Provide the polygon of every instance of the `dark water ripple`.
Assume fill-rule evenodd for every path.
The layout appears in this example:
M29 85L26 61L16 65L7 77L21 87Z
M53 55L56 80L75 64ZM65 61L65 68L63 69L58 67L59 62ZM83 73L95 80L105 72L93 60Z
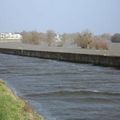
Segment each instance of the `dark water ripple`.
M8 55L0 54L0 78L6 80L7 83L15 90L17 94L23 97L30 102L31 105L37 109L37 111L44 115L46 120L120 120L120 71L113 68L108 68L89 65L60 62L49 60L40 59Z

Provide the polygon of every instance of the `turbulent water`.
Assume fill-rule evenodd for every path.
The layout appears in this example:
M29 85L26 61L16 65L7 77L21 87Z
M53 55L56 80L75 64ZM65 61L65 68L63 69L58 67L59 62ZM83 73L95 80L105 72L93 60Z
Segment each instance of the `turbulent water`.
M33 58L28 57L24 57L9 55L0 54L0 78L5 80L11 86L13 90L15 90L17 94L25 98L38 112L44 116L45 120L120 120L120 71L113 68L108 68L89 65L83 64L76 64L72 63L60 62L49 60Z

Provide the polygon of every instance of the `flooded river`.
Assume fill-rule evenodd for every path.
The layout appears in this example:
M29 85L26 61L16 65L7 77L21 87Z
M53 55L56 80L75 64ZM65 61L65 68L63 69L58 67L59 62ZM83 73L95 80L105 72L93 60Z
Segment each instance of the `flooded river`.
M38 112L44 116L45 120L120 120L120 71L116 69L112 68L108 68L95 66L84 64L80 64L61 62L44 59L17 56L0 54L0 78L5 80L17 94L27 100Z

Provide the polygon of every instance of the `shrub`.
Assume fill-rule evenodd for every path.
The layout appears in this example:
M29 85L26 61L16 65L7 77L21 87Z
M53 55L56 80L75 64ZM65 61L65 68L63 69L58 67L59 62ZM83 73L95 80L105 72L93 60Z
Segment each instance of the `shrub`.
M84 33L79 33L76 35L75 42L77 45L78 46L80 46L82 48L89 48L90 43L93 41L92 33L88 32L82 32Z
M39 40L40 36L39 38L39 33L35 31L27 32L26 33L25 31L21 33L23 39L22 40L23 43L38 44L39 44Z
M114 34L111 38L111 41L114 43L120 43L120 33L118 33Z
M97 38L95 39L94 40L94 45L95 49L106 49L107 51L108 47L108 43L107 40L102 39L98 38Z
M50 30L48 30L46 34L46 41L48 44L48 46L51 46L54 41L54 39L56 35L56 33L54 31Z

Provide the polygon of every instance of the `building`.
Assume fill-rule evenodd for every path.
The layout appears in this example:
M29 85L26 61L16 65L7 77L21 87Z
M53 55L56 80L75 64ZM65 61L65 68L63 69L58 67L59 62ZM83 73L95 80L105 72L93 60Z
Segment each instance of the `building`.
M0 42L20 42L22 38L23 37L19 34L13 33L0 33Z
M59 47L64 46L61 44L63 44L61 35L60 34L56 34L56 36L54 38L53 46L55 46Z

